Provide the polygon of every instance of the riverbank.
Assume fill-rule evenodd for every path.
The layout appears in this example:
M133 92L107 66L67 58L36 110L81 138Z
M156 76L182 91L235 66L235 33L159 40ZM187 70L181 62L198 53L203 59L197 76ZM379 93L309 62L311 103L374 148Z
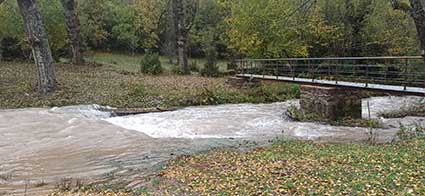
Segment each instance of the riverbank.
M63 191L52 194L49 196L100 196L111 195L128 196L151 195L232 195L236 194L243 195L362 195L425 195L425 138L421 137L391 144L379 145L357 144L319 144L307 142L285 141L276 142L273 146L248 151L230 150L215 150L207 153L190 156L183 156L168 162L167 166L159 175L150 177L147 183L132 189L123 187L100 186L92 185L83 187L79 190Z
M173 192L178 189L183 196L189 193L195 195L231 195L235 194L244 195L331 195L335 194L348 195L370 194L375 195L425 195L425 138L418 138L391 144L373 146L365 144L337 145L307 143L303 142L278 142L271 147L261 148L247 152L228 150L220 150L189 157L182 157L169 162L168 166L161 174L162 180L151 192L157 194L158 190L165 192ZM176 185L170 182L177 183L179 188L175 189Z
M53 107L75 105L100 104L120 108L168 108L203 105L211 105L231 103L265 103L285 101L299 96L299 89L297 85L279 84L262 85L258 87L247 89L234 88L226 83L227 78L209 78L193 75L163 75L155 76L139 74L137 66L132 71L128 71L126 67L107 65L90 64L83 66L77 66L65 64L57 64L56 69L60 89L53 93L43 96L34 91L34 86L36 82L36 74L34 64L10 62L2 62L0 69L0 109L9 109L33 107Z

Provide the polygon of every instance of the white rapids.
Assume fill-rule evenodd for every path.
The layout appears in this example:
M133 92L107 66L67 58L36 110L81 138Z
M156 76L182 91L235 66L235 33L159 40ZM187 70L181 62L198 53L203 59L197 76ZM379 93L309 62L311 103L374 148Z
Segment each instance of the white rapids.
M291 105L297 106L299 101L287 101L287 102L267 104L239 104L212 106L192 107L175 111L159 113L154 113L120 117L108 118L104 120L120 127L141 132L155 138L188 138L192 139L199 138L249 138L263 136L277 135L283 133L285 135L299 139L313 139L336 136L349 135L355 133L361 134L369 131L365 128L357 128L337 127L314 123L307 123L293 122L285 117L285 113ZM367 118L369 114L367 104L368 101L372 118L378 118L379 113L392 110L396 110L409 105L424 100L419 97L377 97L363 100L363 117ZM395 119L389 120L381 119L385 122L392 124L407 121L402 119ZM382 133L389 133L388 138L392 136L393 130L389 132L383 129Z
M284 124L283 113L291 103L274 103L272 104L247 104L225 105L197 107L191 107L176 111L159 113L143 114L132 116L118 117L105 119L106 121L118 126L128 129L142 132L152 137L157 138L227 138L231 137L235 138L248 137L260 134L273 133L277 130L281 130Z

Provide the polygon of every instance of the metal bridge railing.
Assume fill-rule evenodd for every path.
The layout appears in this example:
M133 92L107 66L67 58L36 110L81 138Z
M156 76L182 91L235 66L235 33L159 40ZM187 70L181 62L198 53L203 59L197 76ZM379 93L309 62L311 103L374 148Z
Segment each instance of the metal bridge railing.
M290 78L295 81L297 79L309 79L313 82L316 80L325 80L334 81L337 85L339 81L365 83L366 87L370 84L383 84L410 87L425 87L425 64L422 56L401 56L399 57L346 57L324 58L296 58L274 59L243 59L237 61L239 74L256 76L260 75L264 77L268 77L273 76L277 78L281 77Z

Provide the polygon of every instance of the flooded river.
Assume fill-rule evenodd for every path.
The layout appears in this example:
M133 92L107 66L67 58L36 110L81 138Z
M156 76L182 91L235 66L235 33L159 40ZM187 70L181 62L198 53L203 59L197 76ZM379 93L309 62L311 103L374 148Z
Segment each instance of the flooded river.
M196 153L218 147L248 148L267 144L273 139L281 139L288 138L341 143L366 141L370 137L366 128L337 127L315 123L292 122L283 115L291 105L298 105L296 100L282 103L264 104L246 104L194 107L168 112L144 114L121 117L110 117L109 113L100 111L101 106L73 106L58 108L37 108L0 111L0 195L36 195L47 193L60 181L65 178L92 180L105 179L129 179L153 173L162 167L164 162L179 155ZM397 97L386 97L369 99L372 117L378 118L378 113L384 110L390 110L423 100L416 97L401 98ZM408 124L419 123L425 124L425 118L408 117L401 119L382 119L387 128L375 130L377 142L387 142L393 139L400 123ZM369 113L364 105L365 117Z

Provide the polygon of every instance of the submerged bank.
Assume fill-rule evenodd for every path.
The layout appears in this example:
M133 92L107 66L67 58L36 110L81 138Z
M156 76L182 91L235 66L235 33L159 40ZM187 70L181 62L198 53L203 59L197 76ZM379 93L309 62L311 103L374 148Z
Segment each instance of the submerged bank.
M0 111L0 155L0 194L22 194L27 186L28 195L44 193L54 187L61 179L70 177L93 180L122 180L150 174L158 170L164 162L182 154L190 154L218 147L251 147L268 143L270 139L292 138L325 142L358 142L367 141L370 137L368 128L337 127L315 123L307 123L293 122L284 118L283 113L292 105L298 105L297 100L288 102L268 104L246 104L193 107L175 111L111 118L109 112L101 112L99 106L74 106L50 109L25 109ZM375 130L377 142L387 142L393 139L398 129L399 124L425 123L425 118L407 117L402 119L383 119L386 129ZM375 117L383 110L393 110L416 101L420 101L420 98L409 97L405 98L394 97L390 98L370 98L371 114Z

